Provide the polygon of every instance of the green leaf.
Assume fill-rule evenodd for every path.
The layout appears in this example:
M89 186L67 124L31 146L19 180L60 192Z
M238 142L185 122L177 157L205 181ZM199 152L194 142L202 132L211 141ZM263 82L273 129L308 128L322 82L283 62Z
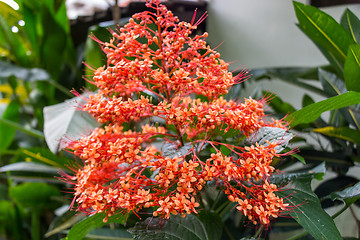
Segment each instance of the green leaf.
M29 56L27 55L28 47L26 40L20 33L20 31L16 33L12 32L11 27L14 26L14 21L18 21L21 20L20 14L6 4L0 1L0 29L2 41L3 41L1 45L4 46L6 45L6 48L8 48L13 56L13 60L17 63L23 66L28 66L32 63L29 60ZM19 17L19 19L15 19Z
M343 64L345 61L347 52L349 45L354 44L355 42L347 31L329 15L317 8L312 6L309 6L299 2L294 2L294 6L296 15L299 22L299 25L303 32L307 34L309 38L322 47L337 59Z
M87 218L74 225L69 232L66 239L69 240L79 240L83 239L86 235L96 228L100 228L108 223L117 223L124 224L127 218L127 214L118 215L114 215L111 217L109 217L107 223L103 221L106 216L106 215L103 211L102 213L98 213Z
M199 218L204 226L208 235L208 236L212 236L208 239L216 240L221 238L223 227L223 223L221 218L216 214L212 212L205 211L201 211L199 215Z
M74 98L66 102L46 107L43 109L44 115L44 133L46 141L50 150L55 153L62 149L66 147L69 140L76 140L83 136L91 133L94 128L99 126L99 124L95 119L85 112L79 111L76 106L80 104L84 103L86 96L90 93L86 93L79 97Z
M39 213L40 212L47 208L53 209L59 206L59 203L52 201L54 197L60 196L60 191L56 188L43 182L31 183L28 182L14 186L9 189L9 194L12 199L17 203L25 208L28 208L35 212Z
M312 80L317 78L317 68L288 68L276 68L254 69L250 73L254 79L259 80L264 79L279 79L286 82L300 87L318 94L324 95L323 91L317 87L307 83L303 80Z
M279 174L277 173L273 174L270 178L271 183L281 186L288 184L290 182L294 181L298 179L311 179L316 178L314 179L322 180L322 179L326 171L325 164L324 162L313 168L314 169L299 172L291 173L283 173Z
M315 103L315 101L307 94L306 93L303 97L302 102L302 106L305 107L311 104Z
M293 127L299 124L305 123L309 123L315 120L324 112L341 108L347 107L353 105L360 104L360 93L351 91L325 100L310 105L297 111L292 113L286 117L286 121L290 122L290 126Z
M295 158L305 165L306 163L305 159L301 156L298 154L291 154L291 156Z
M176 216L171 216L169 220L165 221L161 226L163 220L156 218L147 218L145 221L137 223L133 228L129 229L129 232L131 232L135 240L160 240L164 239L175 240L186 240L190 239L195 240L216 240L220 239L221 235L217 234L213 235L215 229L211 229L216 223L220 223L219 217L213 214L211 214L205 217L206 220L203 222L197 217L193 215L188 215L184 218L178 215ZM215 219L213 223L211 219ZM211 224L206 227L207 224Z
M0 121L0 153L2 151L1 150L5 150L9 147L13 140L15 135L16 129L14 128L9 128L7 125ZM12 101L7 107L1 118L5 120L18 121L19 115L19 106L17 102L16 101Z
M326 94L331 97L339 95L343 93L347 92L347 90L344 81L335 74L327 71L323 69L319 68L318 73L318 77L321 83Z
M58 79L60 72L62 66L64 53L64 49L66 49L67 40L67 36L64 30L55 20L52 15L47 8L43 7L41 12L42 16L42 25L44 29L44 35L42 41L42 46L40 49L40 53L42 62L46 69L53 79Z
M360 43L360 21L353 12L352 12L348 9L346 9L346 10L342 16L340 22L343 27L349 32L355 42Z
M3 226L5 229L11 237L11 239L21 240L25 237L23 233L24 232L22 228L22 222L19 220L18 215L16 212L16 207L15 207L13 202L10 201L0 200L0 234Z
M341 94L347 92L347 90L344 82L343 79L341 79L335 74L327 71L320 68L318 76L321 83L324 89L328 96L333 97L331 96L336 96ZM356 107L344 109L340 109L340 112L350 124L352 124L360 128L359 122L360 118L360 114L356 111L360 106L360 105L357 105ZM340 113L335 113L338 114Z
M220 152L226 156L228 156L231 152L231 150L227 147L223 145L221 145L220 148Z
M349 187L343 190L343 191L331 193L330 196L333 201L336 200L341 200L347 202L349 201L354 202L358 199L360 198L360 182L358 182L358 183L351 187Z
M277 113L280 113L285 115L290 113L296 111L296 110L292 105L288 103L283 101L280 97L276 96L272 97L271 96L271 101L268 103L272 109L273 110Z
M59 171L58 168L47 166L45 165L32 162L19 162L17 163L9 164L2 167L0 167L0 172L17 171L33 172L37 172L53 174L57 175Z
M360 45L351 45L348 50L347 57L344 67L344 77L347 90L352 91L360 91Z
M311 182L312 178L310 174L306 177L298 178L294 179L288 190L278 191L278 195L287 199L287 202L290 203L291 208L288 213L309 233L316 239L321 240L325 239L329 240L333 240L342 239L340 234L333 220L322 208L319 200L316 195L312 192L311 187Z
M90 232L86 237L88 238L100 240L102 239L105 240L131 240L133 239L131 234L125 229L121 229L115 228L117 229L105 228L97 228Z
M352 142L358 145L360 145L360 131L346 127L342 127L338 128L330 126L328 127L320 128L316 128L311 131L315 132L320 133L325 135L342 139Z
M85 71L86 76L92 76L94 71L89 68L97 69L98 68L103 66L106 65L106 57L101 48L99 43L92 39L93 38L88 38L86 42L85 49L85 61L86 63L90 68L87 67ZM94 36L101 41L107 41L110 37L111 39L111 35L108 29L100 27L96 26L98 27L94 27L90 28L89 34L90 36Z

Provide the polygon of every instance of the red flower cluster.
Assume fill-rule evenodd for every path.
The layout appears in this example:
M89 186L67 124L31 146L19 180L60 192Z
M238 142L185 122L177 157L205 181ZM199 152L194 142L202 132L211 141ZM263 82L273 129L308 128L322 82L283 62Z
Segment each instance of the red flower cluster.
M193 37L192 33L204 17L190 23L180 22L177 17L157 0L146 3L151 10L135 14L125 26L112 33L113 39L108 43L100 43L108 58L107 66L96 70L92 81L98 88L98 93L90 97L82 109L93 115L104 127L95 129L92 134L72 143L69 149L85 162L72 179L75 184L75 197L79 210L92 213L103 212L110 216L120 211L136 213L146 208L152 209L154 216L169 218L170 214L181 215L196 213L201 203L199 192L211 181L228 196L229 201L239 204L235 207L255 223L268 224L271 217L275 218L288 207L277 195L278 187L269 183L268 179L274 169L271 165L273 157L280 155L276 151L277 143L268 141L267 145L237 146L247 137L262 127L269 126L285 127L281 121L266 122L263 107L264 102L246 98L244 103L226 100L220 96L228 92L228 88L247 77L244 71L234 78L228 70L228 64L219 58L220 54L210 48L205 41L207 33ZM226 144L224 135L231 132L235 141ZM224 147L231 152L226 154L219 150Z

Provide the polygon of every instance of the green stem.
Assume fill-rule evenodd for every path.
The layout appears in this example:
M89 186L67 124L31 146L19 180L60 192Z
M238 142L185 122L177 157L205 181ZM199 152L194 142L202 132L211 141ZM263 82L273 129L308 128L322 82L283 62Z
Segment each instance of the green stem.
M264 225L261 225L257 231L254 236L255 239L259 237L260 236L262 231L263 231L264 227Z
M331 216L332 218L333 219L334 219L340 215L342 213L348 208L349 208L350 205L346 204L344 204L346 205L337 212L335 214Z
M18 153L18 151L14 150L0 150L0 155L14 155Z
M47 81L57 89L62 92L66 95L70 97L74 97L74 96L69 89L66 88L52 79L50 79Z
M45 139L45 138L44 134L40 131L33 129L29 129L25 128L21 125L17 123L10 121L6 119L1 118L0 121L0 123L2 123L8 126L16 129L26 133L32 136L39 138Z
M40 240L40 227L39 216L37 212L35 211L33 211L31 215L31 232L32 240Z
M210 211L214 210L215 207L219 199L219 197L221 193L221 191L218 191L218 193L214 202L210 210Z

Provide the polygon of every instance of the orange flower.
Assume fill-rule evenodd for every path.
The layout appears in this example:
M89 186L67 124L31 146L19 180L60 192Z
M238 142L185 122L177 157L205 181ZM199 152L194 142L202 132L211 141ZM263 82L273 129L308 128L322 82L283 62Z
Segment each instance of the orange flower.
M210 48L205 41L207 33L193 37L193 32L204 16L194 23L179 22L178 18L157 0L148 1L146 5L154 10L135 14L124 27L111 33L113 37L108 44L93 38L101 44L107 57L107 65L96 70L92 81L98 88L98 92L88 98L82 109L94 116L103 126L94 130L91 134L73 142L68 148L85 163L70 180L75 184L75 200L80 211L91 213L104 212L109 216L121 212L139 212L145 208L156 216L168 219L171 214L184 216L196 212L200 205L201 191L211 181L215 181L218 189L222 189L230 201L238 203L237 209L255 223L268 224L271 218L275 218L288 207L276 194L279 188L267 182L274 169L271 165L273 157L281 156L276 152L277 142L269 143L265 146L258 144L242 147L236 145L263 126L274 126L287 127L280 121L266 121L263 107L265 100L246 99L244 103L225 99L221 95L226 94L230 87L246 77L245 71L234 77L228 70L228 64L220 59L220 54ZM235 145L228 143L224 133L234 132ZM227 156L220 151L223 146L231 152ZM214 152L209 157L203 156L210 151ZM201 98L194 97L201 94Z

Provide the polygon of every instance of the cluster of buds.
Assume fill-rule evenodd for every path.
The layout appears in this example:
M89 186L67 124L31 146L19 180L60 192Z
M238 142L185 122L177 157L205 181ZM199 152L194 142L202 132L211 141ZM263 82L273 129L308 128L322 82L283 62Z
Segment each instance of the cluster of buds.
M286 129L286 124L280 121L267 121L263 107L265 100L246 99L243 103L238 101L226 100L221 96L227 93L230 87L247 78L246 71L234 76L228 69L228 64L219 58L220 54L208 46L205 41L207 33L193 36L194 31L203 20L205 15L195 22L195 14L191 23L182 22L158 0L146 2L150 10L135 14L126 25L113 32L110 42L102 42L96 39L101 45L107 57L107 65L94 71L93 83L98 87L97 93L87 98L87 103L81 108L96 118L103 126L94 130L92 134L73 142L68 148L85 163L72 178L75 185L75 200L80 211L92 213L105 212L108 217L121 212L132 212L136 214L147 209L154 215L167 219L171 214L184 216L197 212L201 207L201 193L211 181L228 196L229 201L236 203L236 208L255 224L269 224L270 219L278 217L288 206L275 193L280 190L276 185L269 183L269 177L275 169L271 166L273 158L280 155L276 150L278 143L269 141L264 145L255 144L247 146L241 143L260 128L272 126ZM227 135L232 135L229 143ZM228 152L220 151L227 148Z

